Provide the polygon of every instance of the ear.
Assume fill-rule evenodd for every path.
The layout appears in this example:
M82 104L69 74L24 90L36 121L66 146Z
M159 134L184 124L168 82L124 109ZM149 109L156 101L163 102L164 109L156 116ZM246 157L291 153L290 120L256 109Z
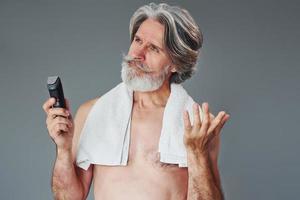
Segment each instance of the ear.
M175 66L171 66L171 71L172 73L176 72L176 70Z

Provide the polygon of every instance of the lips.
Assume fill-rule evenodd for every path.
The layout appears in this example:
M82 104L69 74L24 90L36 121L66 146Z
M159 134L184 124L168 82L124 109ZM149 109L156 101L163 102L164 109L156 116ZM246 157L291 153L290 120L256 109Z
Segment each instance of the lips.
M137 64L141 62L136 61L132 60L134 61L128 61L129 66L132 67L133 67L139 70L139 71L146 72L148 71L146 70L142 67L140 66L143 64Z

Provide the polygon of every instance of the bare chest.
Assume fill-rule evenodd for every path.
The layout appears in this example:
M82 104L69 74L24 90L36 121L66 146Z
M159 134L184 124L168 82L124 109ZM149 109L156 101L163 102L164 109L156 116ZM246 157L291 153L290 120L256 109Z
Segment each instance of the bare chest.
M177 167L177 165L173 164L160 163L160 156L158 151L159 143L161 132L163 117L163 109L159 110L152 111L146 112L137 111L133 109L132 116L130 135L129 155L128 160L128 165L135 163L139 163L141 162L149 164L154 167Z
M128 161L126 166L122 167L118 166L108 167L99 165L94 168L94 187L95 197L99 197L99 199L173 199L186 199L188 179L188 173L186 168L180 168L175 164L168 164L160 162L160 156L158 150L161 128L162 128L163 110L155 112L140 113L133 110L131 123L130 138Z

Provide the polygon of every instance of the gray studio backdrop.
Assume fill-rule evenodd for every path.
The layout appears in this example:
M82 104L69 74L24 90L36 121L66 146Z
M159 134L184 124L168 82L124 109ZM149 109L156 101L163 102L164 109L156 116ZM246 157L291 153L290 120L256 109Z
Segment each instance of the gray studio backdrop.
M299 199L300 162L298 154L300 138L299 133L300 72L299 65L299 1L281 1L271 0L261 1L231 0L223 1L167 1L172 5L177 4L188 9L200 26L204 35L204 44L196 75L183 85L198 103L208 101L214 114L221 110L225 110L232 115L222 133L221 153L219 163L224 193L228 200ZM10 1L0 0L0 72L1 106L0 119L1 127L0 150L0 199L11 200L26 199L31 200L52 199L50 187L51 172L55 155L55 147L48 135L42 104L48 97L46 86L46 76L59 75L62 79L66 97L70 100L73 116L81 103L103 94L120 82L121 54L127 52L129 45L128 25L130 17L137 8L145 3L141 1L58 1ZM89 199L93 199L93 195L89 194Z

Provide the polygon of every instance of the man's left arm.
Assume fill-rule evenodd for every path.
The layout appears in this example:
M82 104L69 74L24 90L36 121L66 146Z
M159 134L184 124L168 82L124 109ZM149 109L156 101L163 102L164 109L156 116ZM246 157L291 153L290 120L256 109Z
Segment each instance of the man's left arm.
M189 116L186 111L184 117L185 126L185 130L184 141L187 151L188 171L189 175L188 192L188 200L197 200L201 199L206 200L223 200L224 198L221 188L221 184L220 179L218 168L218 163L217 163L220 144L220 140L219 136L221 129L225 123L229 119L229 115L224 112L220 112L215 118L209 114L208 104L203 104L204 116L202 123L200 119L199 108L197 104L194 107L194 123L191 127Z

